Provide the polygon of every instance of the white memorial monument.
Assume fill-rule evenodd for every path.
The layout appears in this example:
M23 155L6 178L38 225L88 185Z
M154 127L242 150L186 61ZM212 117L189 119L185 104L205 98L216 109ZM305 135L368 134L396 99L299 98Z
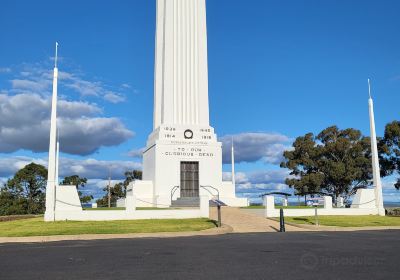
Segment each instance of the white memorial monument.
M374 109L373 102L371 92L370 80L368 78L369 94L369 98L368 102L369 106L370 130L371 145L372 159L373 179L373 183L374 189L359 189L356 194L353 200L352 208L375 208L378 210L378 214L385 217L385 211L383 201L382 187L380 174L379 153L378 155L376 132L375 128Z
M169 207L174 200L195 202L199 196L207 195L210 199L218 198L229 206L248 206L248 198L236 198L233 173L232 181L224 182L222 178L222 146L209 122L208 83L207 42L206 17L206 5L205 0L157 0L156 46L154 104L154 124L153 131L148 138L147 145L143 155L143 181L137 181L133 183L134 194L138 199L137 204L141 206Z
M55 60L53 75L53 80L52 103L51 109L50 132L49 152L48 169L48 177L46 189L46 209L44 217L46 221L55 220L55 198L56 186L58 183L58 165L57 154L58 148L57 139L57 82L58 78L57 57L58 43L56 43Z

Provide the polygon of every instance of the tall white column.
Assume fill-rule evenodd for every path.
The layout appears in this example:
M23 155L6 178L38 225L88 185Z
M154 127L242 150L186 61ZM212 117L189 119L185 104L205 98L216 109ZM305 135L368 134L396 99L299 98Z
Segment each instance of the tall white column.
M384 216L385 212L383 204L383 200L382 187L380 173L379 156L377 146L377 142L375 126L374 113L373 101L371 95L370 80L368 80L369 88L369 106L370 128L371 145L372 157L373 181L375 189L375 200L379 215Z
M231 162L232 173L231 171L232 177L232 183L235 189L236 184L235 177L235 164L234 149L234 145L233 138L232 136L232 140L231 155L232 164Z
M49 149L48 172L48 177L46 191L46 209L44 217L45 221L55 221L55 198L56 176L56 151L57 115L57 82L58 76L57 59L58 43L56 43L56 50L54 71L53 78L53 86L52 101L51 110L50 133Z
M190 125L209 126L208 87L208 65L206 19L206 5L205 0L157 0L157 17L155 75L154 110L154 130L163 124L172 125Z

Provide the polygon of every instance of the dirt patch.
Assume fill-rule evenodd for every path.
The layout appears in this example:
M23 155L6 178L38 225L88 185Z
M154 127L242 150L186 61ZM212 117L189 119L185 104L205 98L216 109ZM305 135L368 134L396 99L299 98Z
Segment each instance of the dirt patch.
M32 218L39 217L38 215L11 215L9 216L0 216L0 222L4 222L17 220L26 219Z

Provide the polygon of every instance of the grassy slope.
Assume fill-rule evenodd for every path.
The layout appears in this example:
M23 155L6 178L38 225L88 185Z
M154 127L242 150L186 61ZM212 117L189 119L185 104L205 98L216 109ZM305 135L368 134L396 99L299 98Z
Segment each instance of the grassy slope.
M196 231L212 228L216 225L210 220L206 219L165 220L143 220L121 221L114 221L80 222L76 221L44 222L42 217L38 218L28 219L0 223L0 237L42 236L57 235L97 234L112 234L135 233L173 232Z
M400 217L394 217L386 216L384 217L380 216L371 215L367 216L318 216L319 224L322 225L328 226L351 227L377 226L400 226ZM315 217L313 216L311 217L285 217L285 221L294 223L314 225L315 221Z

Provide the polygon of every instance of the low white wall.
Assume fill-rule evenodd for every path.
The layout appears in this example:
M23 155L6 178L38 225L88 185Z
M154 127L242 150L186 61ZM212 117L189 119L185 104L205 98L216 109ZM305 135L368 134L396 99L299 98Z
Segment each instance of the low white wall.
M120 208L124 208L126 204L125 201L127 199L123 198L121 198L117 200L116 203L116 207Z
M56 188L56 210L71 211L78 211L82 210L82 208L78 193L76 187L77 186L69 185L58 185Z
M217 188L219 192L219 197L220 201L224 202L227 205L233 207L245 207L249 205L249 200L248 198L244 198L236 197L235 187L232 183L231 181L223 181L220 187ZM200 194L202 195L206 195L208 196L210 200L218 198L218 192L211 188L206 188L207 190L203 188L200 189Z
M372 208L376 208L375 191L374 189L358 189L355 195L351 205L351 208L366 208L370 209Z
M224 202L226 204L231 207L245 207L249 206L249 199L247 198L240 198L220 197L220 201Z
M325 204L324 208L318 208L317 211L318 215L378 215L378 209L374 208L332 208L332 198L327 196L323 199ZM274 197L272 196L264 196L264 204L266 205L265 212L265 217L280 217L280 209L275 208ZM284 213L284 216L290 217L305 216L315 216L315 208L310 208L308 209L283 209Z
M158 207L155 204L153 192L154 191L153 182L149 181L135 180L133 183L132 181L128 187L132 187L133 189L133 194L137 199L136 203L136 207Z
M201 218L209 218L209 202L208 197L202 196L200 199L200 208L161 210L136 210L136 201L132 191L128 191L127 193L126 206L127 204L126 210L109 210L105 211L99 210L60 210L56 210L56 220L91 221L100 221L123 220L160 219L178 219Z

